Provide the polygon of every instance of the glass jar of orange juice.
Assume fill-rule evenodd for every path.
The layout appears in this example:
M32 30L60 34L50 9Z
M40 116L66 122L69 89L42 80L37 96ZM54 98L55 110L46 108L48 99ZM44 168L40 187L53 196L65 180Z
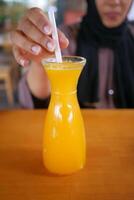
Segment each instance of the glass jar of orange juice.
M46 71L51 84L51 98L45 121L44 131L43 148L43 159L45 166L50 172L58 174L70 174L79 170L83 168L85 161L86 148L85 139L85 132L84 125L82 117L77 98L77 82L84 65L86 61L83 57L67 56L69 57L63 57L63 63L57 63L54 58L45 59L42 63Z

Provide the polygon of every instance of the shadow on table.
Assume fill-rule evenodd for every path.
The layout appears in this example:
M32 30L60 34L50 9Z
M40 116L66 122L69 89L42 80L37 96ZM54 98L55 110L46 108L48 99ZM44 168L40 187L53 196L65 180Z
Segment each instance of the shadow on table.
M4 154L4 157L1 163L1 159L0 162L1 169L2 168L6 169L9 171L21 171L22 173L26 173L35 175L39 175L54 176L46 170L43 163L42 152L42 151L38 149L34 149L26 148L25 149L21 148L14 148L16 149L10 148L12 149L4 149L0 151L0 157L3 157Z

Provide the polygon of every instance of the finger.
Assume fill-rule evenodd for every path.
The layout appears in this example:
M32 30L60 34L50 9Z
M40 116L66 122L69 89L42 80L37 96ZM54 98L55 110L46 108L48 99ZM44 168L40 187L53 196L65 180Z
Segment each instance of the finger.
M63 32L58 29L58 34L60 46L62 48L67 48L69 44L69 40L68 39Z
M41 9L34 7L36 8L32 8L28 11L27 16L28 20L30 20L41 32L47 34L45 35L50 35L52 32L52 28L47 16L45 15Z
M25 35L33 41L41 45L47 50L51 52L53 52L55 48L55 43L51 37L47 36L44 34L38 29L28 20L24 19L26 20L21 21L21 22L18 27L18 30L22 31Z
M14 31L12 32L11 33L11 37L12 43L16 46L21 47L19 48L23 49L28 52L35 55L39 55L40 54L42 49L41 46L32 41L31 41L19 31Z
M25 67L29 65L31 61L32 60L33 60L38 63L40 63L42 59L47 58L54 56L54 53L49 53L48 51L42 50L40 54L37 56L32 55L34 54L29 53L22 49L17 46L13 45L13 53L16 60L19 64Z
M13 53L16 60L18 64L19 64L24 67L28 66L30 64L30 60L26 58L26 54L25 53L23 54L19 48L20 47L18 47L14 45L13 48Z

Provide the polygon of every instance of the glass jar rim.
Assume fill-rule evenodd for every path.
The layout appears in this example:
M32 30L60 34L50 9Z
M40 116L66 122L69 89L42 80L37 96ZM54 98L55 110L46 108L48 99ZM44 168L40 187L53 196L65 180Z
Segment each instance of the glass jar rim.
M61 69L65 70L65 69L69 70L67 69L77 69L81 68L80 69L85 65L86 61L87 60L83 57L77 56L64 56L62 57L63 61L64 62L60 63L56 62L56 59L57 58L53 57L46 58L42 60L42 65L46 68L56 69L54 70L58 69L57 70ZM71 66L72 62L73 64L73 66ZM49 66L49 67L47 66L48 64ZM70 66L69 64L70 63Z

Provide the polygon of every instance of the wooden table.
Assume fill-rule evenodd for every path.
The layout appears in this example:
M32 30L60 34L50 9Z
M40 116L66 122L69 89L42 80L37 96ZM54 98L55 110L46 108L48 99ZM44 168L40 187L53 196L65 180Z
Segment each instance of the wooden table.
M87 142L87 162L85 168L76 174L69 176L56 177L49 174L45 171L42 161L41 142L42 144L43 123L46 111L42 110L34 111L25 111L20 110L16 111L1 111L0 114L0 200L133 200L134 198L134 110L112 110L114 111L83 110L82 112L85 122Z

